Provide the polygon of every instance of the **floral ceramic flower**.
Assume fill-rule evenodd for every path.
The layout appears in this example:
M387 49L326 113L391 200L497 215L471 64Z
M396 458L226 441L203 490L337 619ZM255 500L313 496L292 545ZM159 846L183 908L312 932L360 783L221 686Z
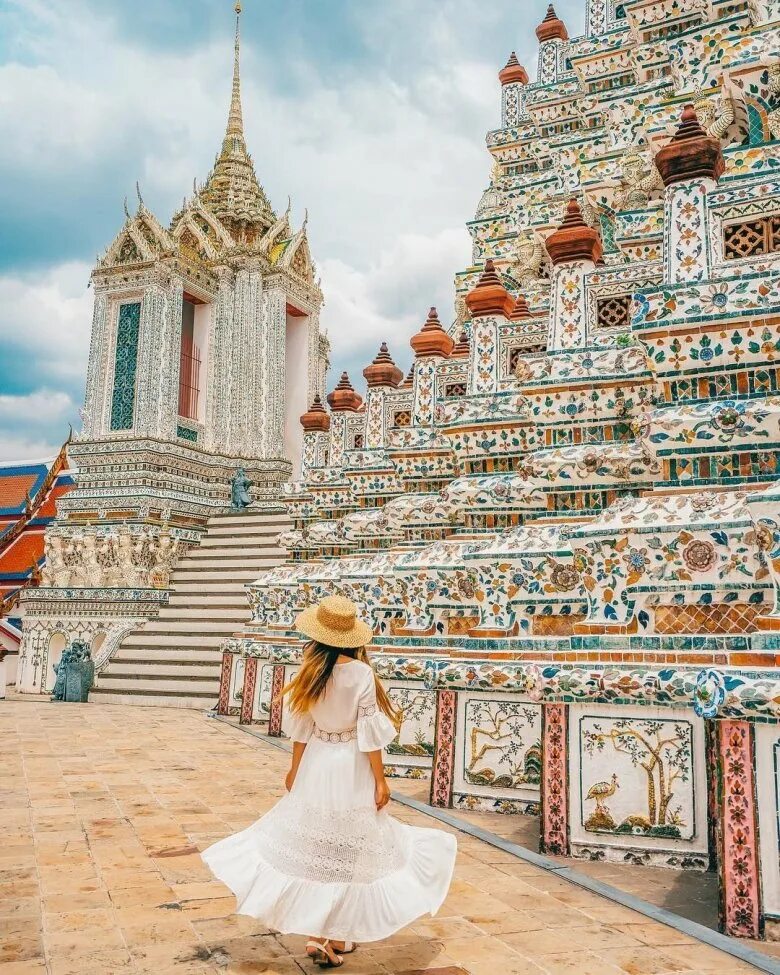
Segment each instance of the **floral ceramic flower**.
M551 581L553 585L558 591L567 592L576 588L580 583L580 576L573 566L562 563L557 563L552 567L551 577Z
M722 310L726 308L728 304L728 285L724 284L720 284L709 289L709 291L701 296L701 303L704 310L709 313L714 313Z
M717 414L713 417L712 422L713 426L729 436L733 435L744 426L745 422L743 418L746 408L745 404L741 402L727 401L722 404Z
M717 715L725 700L726 693L725 681L721 673L713 669L708 669L700 672L697 676L693 702L695 714L703 718L712 718Z
M642 573L650 562L647 556L647 548L631 548L627 553L622 556L623 561L631 572L635 572Z
M716 505L716 497L712 494L701 493L691 497L691 506L695 512L700 513L710 509Z
M717 556L714 545L711 542L703 540L693 540L687 545L682 554L685 564L691 571L702 572L706 572L712 569L717 563Z

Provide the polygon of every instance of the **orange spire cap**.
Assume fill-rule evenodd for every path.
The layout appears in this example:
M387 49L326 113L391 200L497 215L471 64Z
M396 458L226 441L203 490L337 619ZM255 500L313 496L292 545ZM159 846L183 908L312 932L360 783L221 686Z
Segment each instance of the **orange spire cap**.
M469 355L470 351L470 344L467 332L464 329L461 333L457 343L454 347L452 353L452 357L464 357Z
M489 315L497 315L509 318L511 314L514 302L498 276L492 259L488 259L485 263L483 273L474 289L466 295L465 301L473 317L477 317Z
M540 43L555 39L566 41L569 39L568 31L564 23L558 16L554 8L553 4L550 4L546 15L541 24L537 27L536 32L537 37Z
M726 169L720 142L717 138L708 135L701 125L693 104L687 104L683 109L680 124L673 138L656 155L655 162L666 187L690 179L708 178L717 181Z
M512 321L529 320L532 316L526 297L520 293L516 300L510 316Z
M319 395L316 395L312 404L307 412L299 418L305 432L312 432L316 431L327 432L330 427L330 417L326 411Z
M546 240L546 247L554 266L571 261L591 261L595 264L602 260L603 248L599 234L585 223L579 204L573 197L569 202L565 217L559 228Z
M363 370L363 375L369 388L384 386L397 387L403 378L403 373L396 365L390 356L387 344L383 342L377 355L371 364Z
M527 71L519 62L513 50L504 68L500 71L498 76L501 84L506 85L513 83L528 84L529 78Z
M410 344L415 352L416 358L428 357L433 356L446 358L451 354L454 344L453 340L444 330L439 319L436 308L431 306L427 319L421 330L412 337Z
M345 370L341 376L339 382L334 390L327 397L327 401L330 406L332 411L339 412L356 412L360 407L362 403L362 399L355 391L352 385L347 372Z

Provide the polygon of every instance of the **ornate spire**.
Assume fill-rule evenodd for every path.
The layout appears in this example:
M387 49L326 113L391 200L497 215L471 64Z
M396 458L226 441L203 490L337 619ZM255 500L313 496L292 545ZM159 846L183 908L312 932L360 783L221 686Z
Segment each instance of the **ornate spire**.
M241 97L240 58L240 25L241 3L236 2L236 23L232 91L226 131L221 150L205 185L199 195L200 202L216 216L231 232L238 243L250 245L261 237L276 221L276 217L259 183L245 141Z
M330 427L330 417L325 410L319 395L317 393L312 404L307 412L300 417L301 424L306 432L311 432L318 431L327 432Z
M451 354L451 358L468 356L470 352L470 344L468 335L465 328L461 333L459 338Z
M524 67L520 64L514 51L512 51L508 60L505 66L499 73L500 84L505 85L513 83L519 83L525 85L529 83L529 77Z
M417 358L433 356L447 358L450 354L454 345L452 338L445 332L438 317L437 308L431 307L426 321L419 332L412 337L410 343Z
M238 136L244 138L241 96L240 71L240 17L242 9L240 0L235 4L236 20L234 55L234 64L231 102L227 127L227 136Z
M356 412L362 404L362 398L357 394L352 385L347 372L343 371L339 381L333 392L327 395L327 401L333 412Z
M558 16L552 3L549 4L547 13L541 24L537 27L536 31L537 37L540 43L555 39L565 41L569 39L568 31L564 23Z
M512 321L518 321L531 319L532 315L525 295L519 294L516 299L514 307L510 316Z

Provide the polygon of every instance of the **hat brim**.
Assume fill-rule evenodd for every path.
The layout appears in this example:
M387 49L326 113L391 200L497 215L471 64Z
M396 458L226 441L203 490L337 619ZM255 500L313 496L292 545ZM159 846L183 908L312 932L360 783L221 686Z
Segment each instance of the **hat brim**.
M312 606L300 613L295 620L295 627L298 632L320 643L342 649L353 649L370 644L373 637L373 629L363 621L356 619L354 625L348 630L344 631L333 629L323 625L318 618L317 612L318 606Z

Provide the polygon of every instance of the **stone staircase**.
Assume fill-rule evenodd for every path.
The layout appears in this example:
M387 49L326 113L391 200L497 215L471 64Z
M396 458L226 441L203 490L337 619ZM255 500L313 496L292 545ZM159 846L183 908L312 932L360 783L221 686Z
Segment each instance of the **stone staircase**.
M286 515L252 510L239 515L225 514L210 519L200 545L189 552L177 565L172 573L170 600L158 616L125 637L115 655L100 674L89 699L97 702L182 707L208 709L217 702L221 663L220 644L227 637L241 630L251 616L244 585L255 580L261 572L282 562L286 553L276 545L276 536L291 525Z

